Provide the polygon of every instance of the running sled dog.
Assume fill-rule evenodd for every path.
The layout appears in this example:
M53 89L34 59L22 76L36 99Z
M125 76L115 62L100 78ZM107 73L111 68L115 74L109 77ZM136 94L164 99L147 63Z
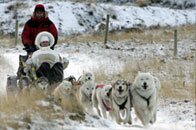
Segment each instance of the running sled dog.
M112 105L113 113L112 115L114 119L115 117L115 119L118 124L122 123L126 124L127 123L132 124L131 113L131 97L130 93L131 83L128 82L124 80L117 80L112 86L112 92L111 96L112 100Z
M78 80L78 81L81 86L80 86L78 91L77 94L78 101L79 101L85 112L90 113L92 113L92 94L95 87L95 77L93 73L89 72L83 72L83 74Z
M100 116L105 118L106 120L107 116L107 114L108 112L111 117L111 110L112 112L111 103L112 105L111 98L111 94L112 86L110 85L96 85L96 86L93 92L92 99L93 105L97 111L99 115Z
M131 92L132 94L132 100L133 106L135 110L137 116L141 121L144 126L148 126L151 122L152 125L156 120L156 116L158 101L159 97L158 96L158 92L161 87L159 79L153 76L149 73L147 73L139 72L135 79Z

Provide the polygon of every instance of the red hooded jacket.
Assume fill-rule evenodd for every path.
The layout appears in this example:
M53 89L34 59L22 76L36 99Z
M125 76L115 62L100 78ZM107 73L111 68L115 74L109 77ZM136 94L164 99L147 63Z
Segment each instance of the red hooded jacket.
M39 33L43 31L47 31L51 33L54 36L55 42L53 46L54 47L57 43L58 37L58 33L56 28L53 22L47 17L47 12L46 14L45 9L43 5L42 4L38 4L38 6L37 4L34 11L34 15L31 17L32 18L28 20L25 25L22 33L22 42L25 47L28 46L32 46L36 47L35 46L34 42L37 35ZM44 17L40 19L36 18L35 13L35 11L38 9L42 9L45 13Z

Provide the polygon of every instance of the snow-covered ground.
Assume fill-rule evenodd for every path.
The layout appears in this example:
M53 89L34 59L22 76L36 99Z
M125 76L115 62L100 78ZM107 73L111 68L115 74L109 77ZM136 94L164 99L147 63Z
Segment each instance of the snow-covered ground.
M128 63L136 61L149 60L157 58L167 63L175 63L183 68L184 81L189 84L194 84L194 82L191 78L191 67L194 67L195 51L196 48L194 39L190 38L178 42L178 58L173 58L173 43L149 43L141 44L130 41L119 41L121 42L111 41L108 42L109 49L105 49L101 43L92 42L86 43L69 44L69 43L58 44L55 50L57 51L63 56L67 57L70 62L68 67L64 72L65 76L73 75L77 78L81 75L84 70L88 70L92 71L97 70L102 71L101 73L108 75L118 75ZM87 129L125 129L140 130L144 129L155 130L195 130L195 118L196 114L195 109L195 101L188 99L172 99L162 96L158 110L157 122L148 128L143 128L139 120L135 116L134 112L132 110L133 120L133 125L119 125L109 119L105 119L90 115L87 114L83 120L75 120L76 117L80 117L80 115L63 111L55 111L58 107L56 106L51 108L47 106L47 102L41 102L41 105L36 104L53 118L49 119L44 118L39 111L24 110L23 112L13 114L2 112L0 112L0 129L38 129L57 129L72 129L76 130ZM115 29L130 28L136 26L146 27L155 26L178 26L186 24L192 24L196 23L196 10L191 9L187 10L177 10L159 7L150 7L150 6L142 8L128 5L124 6L119 6L111 4L97 4L93 3L89 5L85 4L68 2L49 2L45 1L46 10L49 10L49 16L54 22L56 24L60 34L65 35L77 33L91 32L98 23L102 22L102 18L105 18L106 13L114 17L110 20L110 29ZM22 49L24 47L20 44L13 48L4 47L5 43L0 42L0 78L1 94L5 94L6 77L9 75L16 74L18 66L18 58L19 54L26 54ZM0 13L1 17L0 21L1 25L1 29L5 33L9 33L13 32L15 27L14 20L12 20L13 15L13 11L8 11L7 7L15 3L16 2L0 4ZM24 22L29 18L33 11L35 4L40 2L34 2L28 0L26 4L18 10L19 22L21 25L19 31L21 33ZM157 70L152 67L148 69L148 66L144 71L149 71L159 77L162 81L175 78L167 71L161 69ZM182 60L183 56L191 56L190 60ZM89 12L93 12L93 16L89 15ZM111 79L106 83L112 83ZM176 66L168 66L168 68L174 67ZM6 10L10 13L5 14ZM188 90L187 95L190 93ZM173 69L179 69L177 67Z

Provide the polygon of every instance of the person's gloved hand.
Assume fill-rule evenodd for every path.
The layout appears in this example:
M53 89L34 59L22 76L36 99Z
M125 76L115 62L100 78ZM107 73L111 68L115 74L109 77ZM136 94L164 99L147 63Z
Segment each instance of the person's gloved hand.
M25 45L24 51L25 50L29 53L36 51L37 49L35 45Z

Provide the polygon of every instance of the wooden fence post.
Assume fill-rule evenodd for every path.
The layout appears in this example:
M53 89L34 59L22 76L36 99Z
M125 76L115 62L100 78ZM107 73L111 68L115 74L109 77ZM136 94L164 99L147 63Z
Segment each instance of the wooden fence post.
M177 54L177 29L175 29L174 32L174 56L178 55Z
M107 15L106 24L106 28L105 37L104 44L108 43L107 42L108 35L109 25L109 15Z

